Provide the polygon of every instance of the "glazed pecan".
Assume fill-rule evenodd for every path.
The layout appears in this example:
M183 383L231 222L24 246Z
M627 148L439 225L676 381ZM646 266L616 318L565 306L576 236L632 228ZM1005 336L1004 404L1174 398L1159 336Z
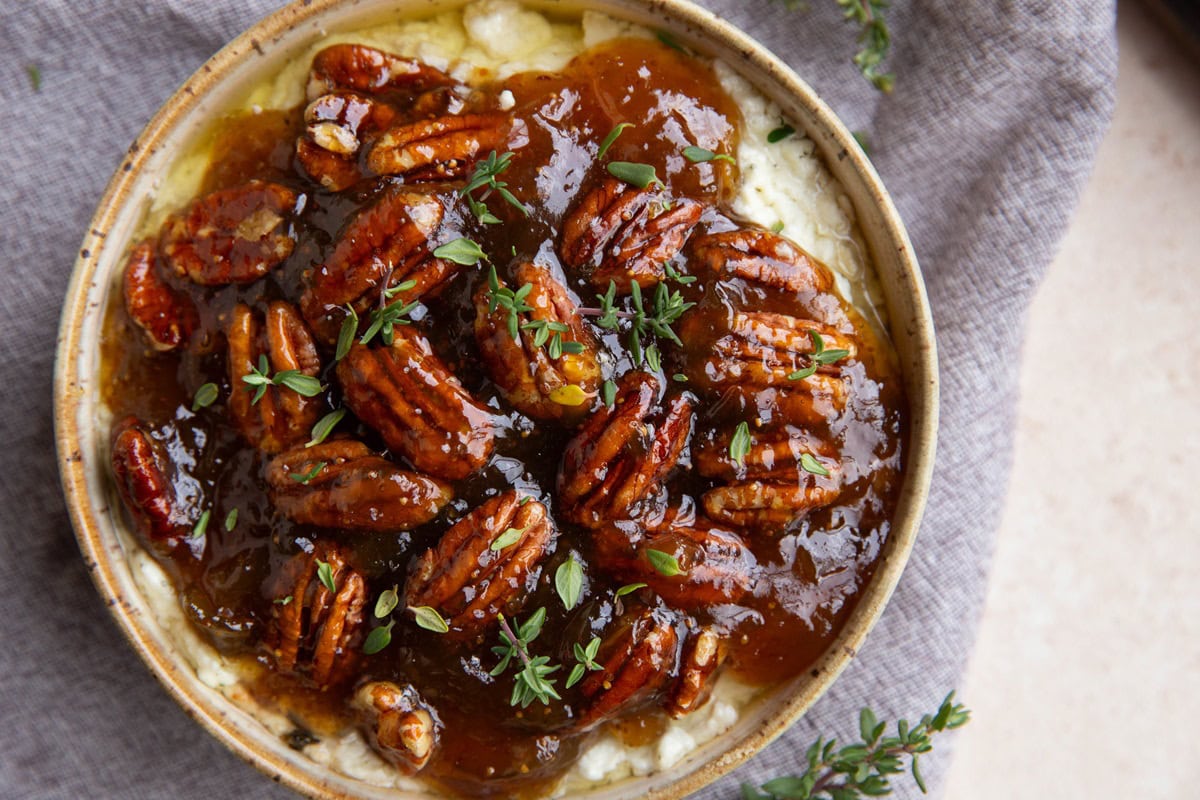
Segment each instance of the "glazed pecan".
M261 278L291 254L296 241L289 229L289 219L304 198L282 185L255 180L238 187L215 191L195 201L182 212L169 217L163 225L161 246L166 262L175 274L202 285L219 285L249 283Z
M756 559L737 534L719 528L702 518L692 522L675 518L672 513L666 519L646 530L629 523L608 526L596 531L593 540L597 564L623 581L645 583L672 606L690 610L713 604L737 602L756 582L758 570ZM666 575L651 559L652 551L673 558L680 571L678 575Z
M675 395L661 412L654 411L660 388L658 380L647 372L626 373L621 380L613 407L605 406L594 412L566 448L557 482L561 506L565 518L592 529L629 516L636 505L651 494L676 464L687 444L694 416L690 396Z
M579 725L582 729L590 728L610 717L631 711L654 700L671 676L676 667L679 653L676 616L663 609L647 609L638 613L630 613L619 620L615 631L606 638L597 660L603 669L589 673L580 685L581 692L588 701L580 716Z
M601 376L596 356L596 343L565 289L545 267L525 262L516 269L516 282L532 287L523 302L533 310L518 316L520 328L515 339L508 325L509 312L499 307L489 311L490 295L488 284L481 284L475 295L475 333L484 362L494 382L517 409L534 419L575 421L580 418L595 395ZM581 391L571 393L567 388L574 386Z
M321 366L311 334L295 309L285 301L275 301L269 305L264 315L260 315L245 305L239 304L233 309L227 334L229 379L232 389L229 404L230 413L245 439L264 452L275 453L307 439L322 410L321 398L306 397L285 385L270 385L255 402L257 388L244 383L243 378L261 366L261 359L265 355L272 375L287 371L296 371L311 378L317 376Z
M308 284L301 300L301 310L321 341L331 343L336 340L348 305L352 307L364 326L370 309L378 305L383 291L408 280L415 280L416 286L391 298L390 303L404 303L435 293L456 274L460 267L452 261L431 257L432 238L439 228L444 212L442 202L435 196L407 191L397 187L386 192L371 206L357 215L343 230L331 256L308 276Z
M833 275L826 266L785 237L761 229L741 229L708 235L693 240L692 255L720 278L732 276L791 293L827 293L833 288Z
M477 159L490 151L515 148L524 142L507 142L514 123L507 115L491 113L447 115L430 120L420 120L393 127L376 140L367 155L367 165L375 174L402 176L409 182L448 180L466 175Z
M749 451L739 464L729 454L729 433L701 439L694 449L693 457L697 471L705 476L727 480L728 484L710 490L703 495L702 502L707 514L715 520L736 526L783 528L816 508L832 503L840 493L842 469L832 446L793 426L784 426L774 429L754 431Z
M195 307L187 296L169 287L157 269L154 242L144 240L133 248L123 276L123 292L126 309L130 317L144 332L151 346L158 351L170 351L185 345L198 323Z
M113 428L111 440L111 463L120 496L135 521L138 532L152 542L173 543L190 534L192 525L179 503L174 485L168 471L172 469L170 459L137 418L130 416L117 423Z
M711 692L713 676L728 655L728 644L726 639L711 627L705 627L693 632L685 642L680 665L680 673L666 703L666 708L672 717L680 718L702 706Z
M294 521L319 527L382 532L408 529L432 520L452 496L450 487L434 478L400 469L358 441L337 439L309 447L299 446L276 457L269 463L266 476L275 508Z
M418 560L405 588L405 604L410 607L430 606L438 610L456 635L473 635L492 623L501 611L516 613L538 578L536 568L556 534L545 507L538 501L520 498L516 491L510 490L485 502L450 528L435 547L428 550Z
M602 290L613 280L621 292L628 292L634 279L643 288L657 284L664 276L663 265L682 249L703 211L702 205L685 198L669 199L663 191L650 187L639 189L614 178L606 178L579 201L565 219L559 249L564 264L589 271L589 281Z
M687 341L702 344L697 350L709 354L689 369L689 377L696 387L724 395L730 394L742 397L748 407L763 406L763 418L773 417L772 409L776 410L788 421L796 423L826 422L845 408L848 398L846 384L841 374L844 361L825 364L814 361L815 344L814 333L820 336L825 353L844 349L852 360L858 351L855 341L832 327L781 314L762 312L735 312L729 325L711 315L690 315L681 322L680 335ZM814 373L792 380L791 376L805 372L811 367L817 367Z
M356 343L337 367L347 406L365 423L378 431L389 448L402 454L420 470L450 480L465 478L486 464L494 448L494 425L491 414L473 398L433 352L427 340L410 328L397 328L392 346L373 349Z
M375 94L391 90L415 91L420 92L437 87L454 84L453 80L443 72L419 61L403 58L368 46L356 44L336 44L322 50L314 57L307 85L307 96L310 101L335 90L341 89L370 94Z
M397 112L385 103L353 92L343 91L320 96L305 109L306 132L296 141L296 157L307 176L329 190L340 191L356 183L363 177L358 162L359 148L393 123Z
M357 689L352 700L352 705L357 712L361 728L376 752L406 775L412 775L418 772L428 763L439 743L442 726L434 708L423 700L415 688L408 683L401 687L389 681L368 682Z
M277 671L303 675L319 688L333 685L349 677L363 626L363 608L367 598L367 587L363 576L349 565L345 555L336 545L319 541L310 552L300 552L285 564L273 587L271 611L272 615L266 638ZM330 590L321 576L322 564L328 565L327 577L331 579L334 590Z

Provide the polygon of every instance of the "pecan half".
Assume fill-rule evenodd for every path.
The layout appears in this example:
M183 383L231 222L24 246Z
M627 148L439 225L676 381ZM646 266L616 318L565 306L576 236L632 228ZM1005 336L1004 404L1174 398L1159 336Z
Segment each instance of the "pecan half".
M266 475L273 502L279 511L295 522L329 528L384 532L410 529L433 519L452 496L450 487L434 478L400 469L359 442L339 439L308 447L300 446L279 455L269 463Z
M164 352L173 350L185 345L198 324L198 317L194 306L188 297L167 285L158 270L154 243L148 240L140 243L133 248L123 276L123 292L126 309L130 317L144 332L150 344L155 350Z
M544 506L534 499L523 502L516 491L511 490L485 502L450 528L435 547L426 551L418 560L405 588L405 604L410 607L429 606L438 609L456 635L473 635L492 623L501 611L517 612L537 579L536 567L557 534Z
M349 677L363 626L363 609L367 599L367 587L363 576L348 564L346 555L335 545L318 541L311 552L300 552L285 564L275 584L266 641L278 671L305 676L318 687L333 685ZM334 589L330 590L321 579L319 571L322 564L327 564Z
M357 713L360 726L375 751L406 775L416 774L428 763L439 743L442 726L434 708L423 700L415 688L408 683L402 687L387 681L376 681L364 684L356 690L351 703Z
M477 114L447 115L430 120L420 120L393 127L376 140L367 155L367 165L375 174L402 176L409 182L447 180L463 176L470 170L477 158L491 151L504 149L513 121L504 114L481 113Z
M724 661L728 653L728 644L726 639L711 627L704 627L692 633L685 642L680 668L680 673L666 703L666 709L672 717L680 718L702 706L707 700L711 692L714 677L717 670Z
M692 253L695 259L722 278L731 276L795 294L803 292L820 293L829 292L833 287L833 277L828 267L786 238L768 231L756 229L740 229L700 237L692 242Z
M734 462L729 453L730 436L727 432L711 438L703 438L694 449L694 461L697 471L706 476L731 481L726 485L711 489L702 496L702 503L707 514L715 520L740 527L785 527L814 509L832 503L840 493L842 468L832 447L800 429L790 426L753 432L750 449L741 463ZM829 475L814 474L801 465L806 461L818 471L825 470Z
M272 375L287 371L296 371L310 377L317 377L321 366L312 337L300 316L290 304L275 300L261 316L247 306L239 303L233 310L227 334L229 382L233 386L228 407L237 427L248 442L267 453L275 453L307 439L322 410L322 399L306 397L284 385L270 385L255 403L256 388L246 384L242 379L259 366L261 358L265 355Z
M595 395L601 376L596 356L596 343L564 287L555 280L547 268L525 262L516 269L516 282L532 287L523 302L533 310L518 316L520 327L515 338L508 325L509 312L499 307L489 311L489 287L482 283L474 297L476 310L475 332L483 360L494 382L517 409L534 419L575 421L587 411L589 399ZM569 392L568 387L578 387L578 392Z
M708 520L700 519L688 524L668 514L666 520L646 531L629 524L609 526L596 531L593 540L597 563L606 571L625 581L645 583L673 607L694 609L713 604L737 602L755 583L758 570L756 559L737 534L719 529ZM665 575L656 568L649 550L672 557L681 571L676 575Z
M404 303L435 293L458 273L460 267L452 261L431 257L432 238L440 226L444 213L442 202L435 196L407 191L397 187L386 192L371 206L357 215L343 230L331 256L308 276L308 284L301 300L302 312L321 340L329 344L336 340L348 305L353 308L364 326L370 309L378 304L383 290L413 279L417 286L390 299L390 303Z
M403 58L368 46L356 44L336 44L322 50L314 57L307 85L307 94L310 101L337 89L343 89L370 94L393 90L420 91L455 83L443 72L419 61Z
M330 191L341 191L358 182L363 176L358 163L359 148L393 123L397 114L392 107L380 101L353 92L343 91L320 96L305 109L306 132L296 141L296 158L307 176Z
M826 422L845 408L848 398L841 362L826 364L814 363L815 343L812 334L819 334L826 351L847 350L851 360L857 352L856 341L830 326L781 314L761 312L736 312L727 326L714 315L690 315L681 322L680 334L686 341L700 343L696 351L709 353L703 360L690 366L688 373L695 386L723 395L728 393L741 397L747 405L777 409L787 420L796 423ZM791 381L790 376L813 366L818 367L813 374Z
M238 187L218 190L195 201L182 212L169 217L163 225L161 246L166 262L175 274L201 285L220 285L248 283L261 278L290 255L296 243L289 229L289 218L303 198L290 189L277 184L255 180Z
M670 199L660 190L650 187L639 189L614 178L606 178L579 201L565 219L559 249L564 264L590 271L589 280L597 287L603 289L613 280L621 292L628 292L634 279L643 288L657 284L664 276L663 263L670 260L682 249L704 210L700 204L685 198Z
M692 401L688 395L675 395L661 413L653 413L660 387L657 379L647 372L626 373L621 380L614 405L595 411L565 449L557 483L561 507L566 518L591 529L629 516L634 506L651 494L679 460L691 433L693 416Z
M580 685L581 692L588 701L580 716L579 725L581 729L590 728L610 717L634 710L653 701L670 678L678 660L677 617L663 609L647 609L639 613L631 613L620 619L614 632L608 636L601 648L597 661L603 669L589 673Z
M418 333L406 327L397 329L391 346L372 349L356 343L337 367L347 406L365 423L378 431L389 448L402 454L420 470L450 480L465 478L487 464L494 447L494 425L491 413L473 398L433 352L427 340Z
M130 416L117 423L113 428L111 440L111 465L120 496L135 522L138 532L145 538L154 542L172 543L190 534L191 524L180 507L174 486L168 471L172 468L170 459L137 418Z

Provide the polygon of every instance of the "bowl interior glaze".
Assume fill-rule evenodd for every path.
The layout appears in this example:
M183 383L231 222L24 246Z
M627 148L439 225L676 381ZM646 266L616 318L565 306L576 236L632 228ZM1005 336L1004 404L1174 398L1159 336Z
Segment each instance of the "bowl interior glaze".
M465 4L465 0L299 0L257 23L214 56L171 97L137 138L109 185L85 236L67 293L59 334L55 381L55 424L62 483L80 547L93 579L129 641L174 698L219 740L276 780L315 797L395 798L428 795L378 787L335 773L292 750L251 715L200 680L156 618L135 583L120 530L124 527L108 475L108 431L100 401L100 335L107 303L120 301L116 281L126 249L147 209L148 200L175 158L203 133L208 118L245 96L253 85L326 32L355 28L387 11L417 17ZM663 773L621 781L577 796L595 799L625 797L678 798L698 789L739 764L779 735L823 694L854 655L886 605L911 551L928 491L934 456L938 405L937 365L932 323L921 275L906 232L874 169L846 129L810 87L761 46L709 12L682 0L535 0L525 5L561 14L590 8L667 32L702 53L724 60L801 126L851 200L880 281L910 405L908 453L903 484L891 531L870 581L837 640L827 650L811 674L771 689L742 712L736 726Z

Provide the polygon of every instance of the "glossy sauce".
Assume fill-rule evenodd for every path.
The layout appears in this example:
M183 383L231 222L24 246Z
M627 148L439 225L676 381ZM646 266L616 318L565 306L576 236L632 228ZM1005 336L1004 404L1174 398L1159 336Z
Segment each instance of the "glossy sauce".
M474 340L472 293L485 273L466 267L444 293L413 314L441 356L472 394L496 412L497 451L486 469L455 485L455 498L435 521L411 531L382 535L319 530L293 523L272 509L263 478L265 459L240 438L224 407L232 388L225 371L223 329L236 302L262 306L270 299L299 300L304 273L325 260L347 218L393 179L368 180L339 195L322 191L292 168L293 143L302 130L302 110L235 115L219 122L202 193L263 177L307 194L295 251L284 265L254 284L210 290L171 279L197 302L202 325L182 353L153 354L118 302L109 309L104 342L105 400L117 418L133 413L151 425L175 462L191 520L212 511L206 537L154 553L176 582L187 615L220 652L270 664L259 643L270 616L273 578L283 563L315 538L331 536L350 548L352 563L371 579L368 613L380 591L403 583L411 560L436 542L449 524L487 498L511 486L542 501L554 514L554 485L561 453L573 432L551 423L535 423L508 407L482 369ZM688 145L735 153L740 115L708 66L651 40L622 40L586 52L560 74L520 74L502 82L518 101L512 113L525 122L529 143L518 149L504 180L533 211L528 220L495 198L488 205L504 224L478 226L458 203L445 222L480 243L504 278L521 258L550 265L585 306L595 305L595 291L579 275L564 274L555 252L561 222L580 190L604 175L596 154L601 140L620 122L636 123L613 143L608 159L651 163L672 193L710 204L694 236L744 225L727 210L738 183L736 167L722 161L693 164L680 154ZM888 345L851 312L863 350L844 370L851 398L844 412L819 433L837 444L845 472L844 489L834 505L813 512L786 532L745 536L763 570L751 596L692 615L698 623L714 622L729 631L732 651L726 669L748 683L767 686L806 672L835 636L869 577L886 536L899 482L906 405ZM439 752L420 776L466 795L537 795L565 772L591 736L563 733L581 699L577 689L561 688L573 661L571 645L603 634L621 606L647 599L613 597L619 582L590 567L588 531L560 521L556 550L541 565L541 580L517 618L543 606L549 617L532 650L565 665L557 676L563 703L510 708L511 672L493 679L495 627L480 641L455 648L402 618L387 649L357 662L363 677L413 683L445 723ZM343 704L350 687L318 692L264 666L251 668L250 689L265 703L291 712L299 728L320 737L353 723ZM808 315L793 296L747 285L701 280L680 288L695 314L724 318L735 307ZM629 745L648 744L665 730L667 715L653 706L608 725ZM565 613L553 587L554 569L573 552L586 568L584 602ZM715 483L692 472L686 455L666 486L672 504L698 508L698 497ZM690 388L670 378L700 362L708 353L660 342L667 396ZM731 428L748 410L701 396L696 431ZM615 378L631 368L622 336L592 327L613 358L605 362L605 377ZM199 412L189 411L195 389L210 380L220 387L222 400ZM385 452L377 435L349 415L337 428ZM328 410L341 406L330 352L323 352ZM221 523L232 508L239 510L236 528L227 532Z

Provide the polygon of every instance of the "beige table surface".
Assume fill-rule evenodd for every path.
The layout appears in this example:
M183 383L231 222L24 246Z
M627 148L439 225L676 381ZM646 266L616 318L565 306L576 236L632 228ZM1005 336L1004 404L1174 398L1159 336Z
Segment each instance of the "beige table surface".
M1031 309L1024 351L1015 462L978 644L960 697L975 711L975 720L957 736L955 761L946 789L950 800L1033 798L1118 798L1131 800L1200 798L1200 64L1133 1L1119 7L1120 56L1116 115L1070 231Z

